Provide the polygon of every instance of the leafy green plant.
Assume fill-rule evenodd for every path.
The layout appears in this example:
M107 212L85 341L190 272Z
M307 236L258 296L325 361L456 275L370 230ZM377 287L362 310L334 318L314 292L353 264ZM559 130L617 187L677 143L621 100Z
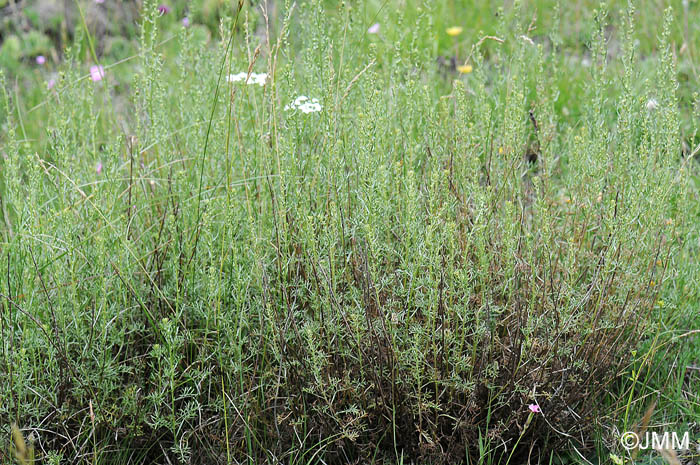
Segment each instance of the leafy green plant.
M692 230L690 207L698 202L689 180L696 170L691 157L683 157L679 87L671 40L673 12L666 12L651 76L637 57L633 8L613 19L622 27L611 37L605 6L591 13L590 65L583 80L576 119L561 115L559 85L574 73L563 62L556 30L546 39L534 36L530 11L518 4L497 16L492 33L456 50L471 66L460 74L437 63L432 42L447 24L449 10L429 3L393 12L380 29L391 40L367 33L378 12L316 0L253 10L241 2L220 22L218 42L207 44L200 31L159 15L154 1L145 3L137 56L111 64L98 55L86 20L66 53L54 88L41 90L44 104L27 112L5 82L2 97L7 130L2 140L2 273L0 280L3 340L0 417L38 429L41 447L72 461L89 456L92 462L165 461L188 463L368 463L514 463L553 460L553 451L594 448L593 431L605 407L602 393L624 393L616 408L626 427L631 421L632 399L646 375L635 366L657 356L659 300L678 276L696 276L681 265ZM174 33L175 56L164 54L162 28ZM630 370L633 387L619 386L619 374ZM88 73L84 57L104 71ZM612 40L621 47L615 59L609 56Z

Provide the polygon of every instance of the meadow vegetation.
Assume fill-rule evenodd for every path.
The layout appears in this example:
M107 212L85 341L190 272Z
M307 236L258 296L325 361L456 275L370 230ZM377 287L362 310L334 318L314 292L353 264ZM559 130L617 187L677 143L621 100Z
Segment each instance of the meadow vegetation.
M113 49L114 36L97 32L86 11L102 6L80 1L62 48L37 61L38 51L22 52L23 32L9 50L0 45L0 173L0 321L2 332L0 425L3 462L33 454L41 463L660 463L655 452L623 449L619 434L655 427L700 435L700 376L698 138L699 101L695 65L700 28L686 20L700 5L688 1L679 10L659 9L655 3L524 2L501 8L485 3L376 1L339 3L316 0L260 3L241 1L231 6L196 2L164 8L148 0L140 6L135 34ZM692 459L692 451L664 452L671 464L675 454Z

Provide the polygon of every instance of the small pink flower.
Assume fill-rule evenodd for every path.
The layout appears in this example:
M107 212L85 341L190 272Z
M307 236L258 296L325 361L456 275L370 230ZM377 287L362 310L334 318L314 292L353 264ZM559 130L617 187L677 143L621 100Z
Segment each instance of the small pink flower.
M92 81L96 82L101 80L104 78L105 74L103 66L99 65L94 65L90 67L90 74Z
M380 24L378 23L376 23L369 27L369 28L367 32L370 34L375 34L379 33L380 28Z
M529 404L528 406L529 410L533 413L541 413L541 410L539 405L537 404Z
M164 4L162 4L158 6L158 10L161 15L164 15L170 12L171 11L170 7Z
M41 55L38 55L36 58L36 63L40 65L41 65L45 64L46 60L45 56Z
M105 0L93 0L96 2L94 3L100 4L104 3Z
M182 25L185 27L189 27L190 23L190 21L188 17L184 17L182 20Z
M49 90L53 88L55 86L56 82L57 81L53 78L52 78L48 80L47 85L47 86Z
M101 174L101 173L103 166L101 162L98 162L96 166L96 172L98 175Z

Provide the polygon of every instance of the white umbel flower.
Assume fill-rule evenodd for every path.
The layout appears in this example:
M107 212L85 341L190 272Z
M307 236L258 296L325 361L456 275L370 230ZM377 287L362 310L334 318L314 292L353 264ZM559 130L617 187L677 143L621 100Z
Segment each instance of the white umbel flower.
M241 72L242 73L228 75L226 79L228 83L229 82L237 82L245 80L247 73Z
M266 82L267 78L267 73L251 73L251 75L248 81L248 84L257 84L260 86L264 86Z
M242 73L232 74L226 77L227 82L236 82L245 81L245 83L249 85L253 84L257 84L262 87L266 83L267 77L267 73L251 73L249 78L247 72L240 72Z
M310 98L302 95L297 97L294 101L289 104L285 106L285 110L297 110L301 111L306 114L316 112L320 112L322 108L317 98Z

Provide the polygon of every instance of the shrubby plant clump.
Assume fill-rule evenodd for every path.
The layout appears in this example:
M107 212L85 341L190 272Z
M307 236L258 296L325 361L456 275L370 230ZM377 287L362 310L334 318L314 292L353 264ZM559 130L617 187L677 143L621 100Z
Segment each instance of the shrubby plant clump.
M557 118L557 36L532 41L517 8L500 16L500 40L472 49L470 74L458 75L437 66L429 50L431 25L428 11L397 40L371 42L349 8L328 16L313 2L284 10L285 17L262 39L248 28L247 13L222 21L223 40L215 47L203 47L184 26L176 39L183 50L175 65L161 60L156 15L144 19L139 72L130 84L125 112L115 107L109 66L98 83L80 76L77 46L69 50L60 81L46 94L48 118L40 140L25 140L20 120L8 119L2 159L3 250L2 263L3 391L2 418L34 432L36 452L69 460L217 463L393 463L522 462L567 445L587 446L600 398L613 384L650 325L660 289L673 273L685 205L687 168L681 154L674 62L668 40L669 22L660 34L655 80L640 87L634 44L633 11L618 28L620 56L607 57L606 13L595 15L585 110L572 125ZM622 62L622 76L607 68L611 59ZM2 101L11 114L14 96L7 90ZM304 95L309 111L295 111ZM254 83L237 76L257 72Z

